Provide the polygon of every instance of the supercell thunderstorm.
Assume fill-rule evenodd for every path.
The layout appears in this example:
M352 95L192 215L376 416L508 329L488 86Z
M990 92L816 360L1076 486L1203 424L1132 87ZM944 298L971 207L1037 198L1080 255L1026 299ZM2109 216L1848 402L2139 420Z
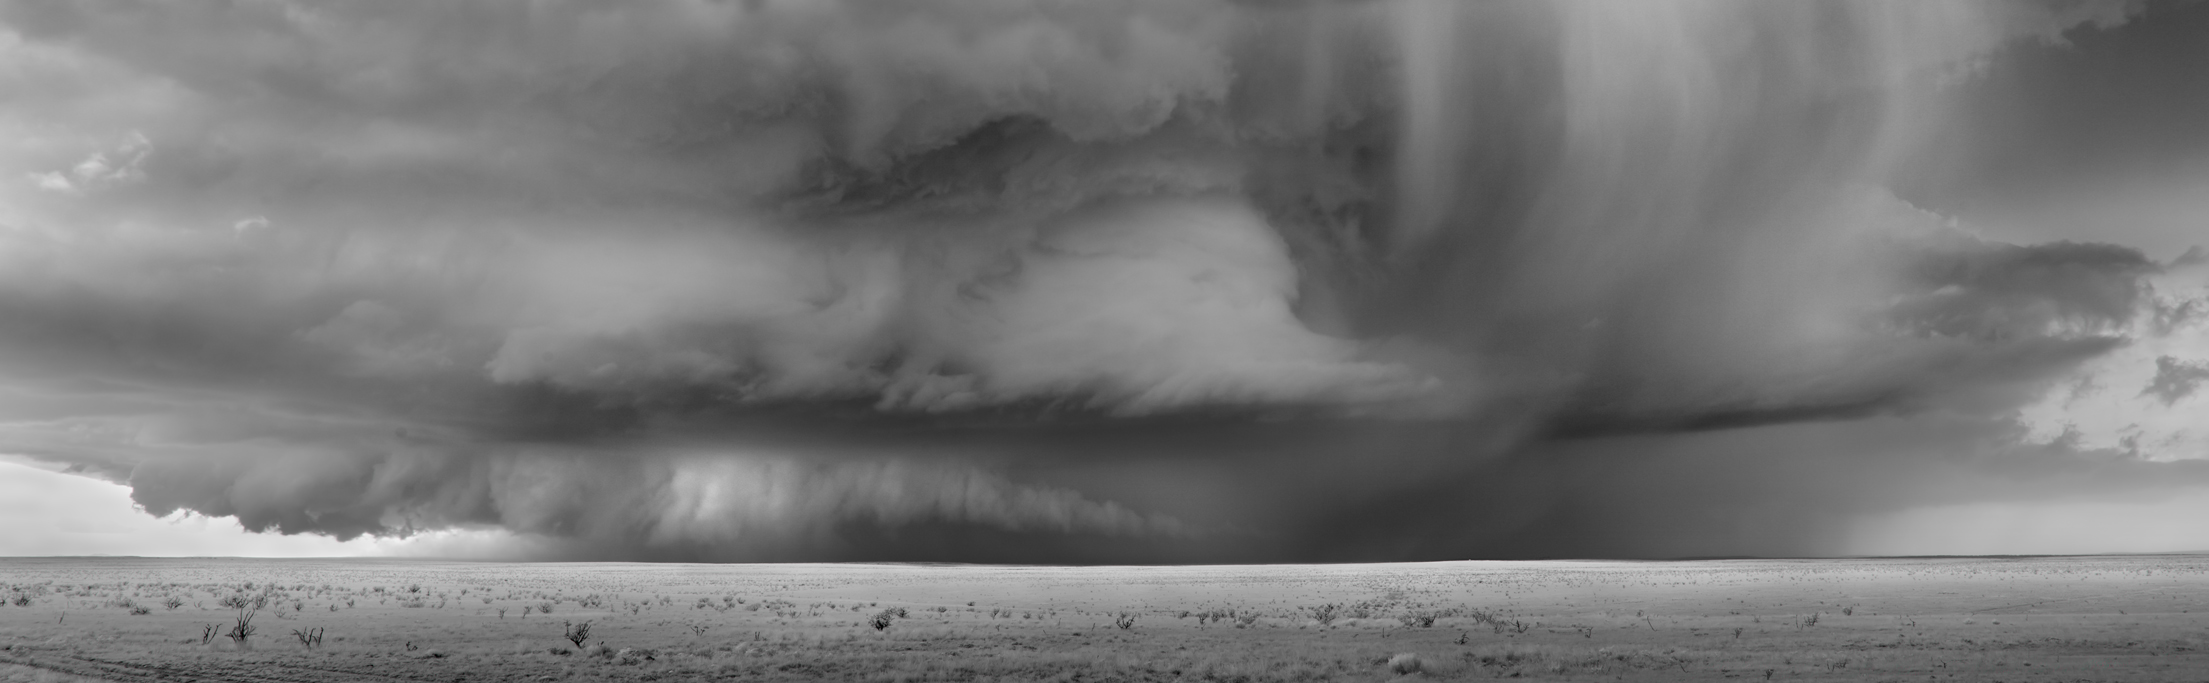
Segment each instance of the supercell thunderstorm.
M1900 197L1952 140L1956 97L2004 55L2123 25L2143 10L2130 3L980 1L298 3L0 3L0 89L13 159L0 218L0 448L128 484L147 513L234 516L251 530L350 537L448 529L501 530L521 556L730 560L1220 561L1837 552L1851 515L1954 502L2160 494L2209 483L2197 462L2209 439L2182 416L2209 373L2209 300L2199 259L2086 241L2006 241Z

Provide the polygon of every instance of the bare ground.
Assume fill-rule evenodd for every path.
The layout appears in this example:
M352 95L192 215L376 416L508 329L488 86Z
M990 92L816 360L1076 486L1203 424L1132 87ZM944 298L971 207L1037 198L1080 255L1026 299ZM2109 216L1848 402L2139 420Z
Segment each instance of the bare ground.
M1472 562L1316 566L1075 568L866 565L507 564L380 560L0 559L0 681L226 681L243 683L665 680L872 681L1290 681L1520 678L1591 681L1815 680L1828 681L2209 681L2209 558L2195 556L2102 557L1662 562ZM259 605L243 643L224 636L241 614L224 601ZM592 625L582 648L563 638L572 624ZM317 627L325 639L312 648L299 640Z

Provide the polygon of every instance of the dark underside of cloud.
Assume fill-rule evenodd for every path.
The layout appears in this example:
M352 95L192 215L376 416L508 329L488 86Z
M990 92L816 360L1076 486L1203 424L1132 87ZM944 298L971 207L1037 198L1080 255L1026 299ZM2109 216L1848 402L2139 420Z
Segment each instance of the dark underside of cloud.
M1838 553L1852 518L1897 509L1972 501L2096 500L2209 485L2202 467L2025 438L2016 411L2081 366L2144 339L2200 326L2205 302L2158 290L2151 279L2183 267L2118 244L1997 240L1908 202L1974 69L2087 32L2125 31L2172 10L2126 3L1397 2L989 1L235 3L0 2L0 105L28 136L0 228L0 448L129 484L146 512L232 516L254 531L357 537L456 528L514 531L515 545L479 554L574 559L1152 562ZM2144 394L2176 406L2209 377L2197 361L2169 356Z

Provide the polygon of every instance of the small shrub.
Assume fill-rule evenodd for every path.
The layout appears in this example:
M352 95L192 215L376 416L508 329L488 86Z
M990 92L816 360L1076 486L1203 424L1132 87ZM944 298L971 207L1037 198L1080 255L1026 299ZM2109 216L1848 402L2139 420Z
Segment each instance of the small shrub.
M1126 612L1122 612L1115 616L1115 623L1116 627L1123 630L1130 630L1136 621L1136 614Z
M591 622L586 621L579 623L565 622L565 632L563 637L571 642L578 648L582 647L584 642L589 639L591 626Z
M1399 653L1387 659L1387 668L1392 672L1399 675L1408 675L1421 672L1423 668L1423 662L1415 653Z
M171 596L166 599L163 604L166 609L172 611L181 607L183 602L179 597Z
M290 631L297 641L308 650L312 650L321 645L324 637L324 629L318 627L304 630L296 629Z
M224 635L232 640L242 649L249 647L251 636L255 634L258 629L250 623L258 610L250 606L240 608L234 622L234 626Z
M869 622L875 630L880 631L886 630L891 625L896 617L900 616L899 612L902 610L893 609L884 609L872 617Z

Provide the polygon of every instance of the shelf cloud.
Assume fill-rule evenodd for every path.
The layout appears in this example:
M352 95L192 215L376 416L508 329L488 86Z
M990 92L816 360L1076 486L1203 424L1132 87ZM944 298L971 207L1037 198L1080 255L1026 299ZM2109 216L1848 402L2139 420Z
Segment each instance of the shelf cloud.
M248 530L351 538L458 529L508 533L516 556L712 560L859 559L1134 562L1843 553L1849 520L1894 509L2041 498L2096 500L2209 487L2198 419L2209 352L2209 284L2199 252L2126 244L2127 231L2006 232L1990 147L2030 130L2053 137L2150 102L2101 101L2060 123L1997 109L2068 55L2098 64L2115 43L2149 54L2187 48L2160 27L2209 24L2202 7L2118 2L1857 3L1054 0L333 3L258 1L0 3L0 257L0 449L128 485L145 512L236 517ZM2209 141L2173 132L2170 145L2209 165ZM2169 64L2138 64L2138 79L2181 78Z

